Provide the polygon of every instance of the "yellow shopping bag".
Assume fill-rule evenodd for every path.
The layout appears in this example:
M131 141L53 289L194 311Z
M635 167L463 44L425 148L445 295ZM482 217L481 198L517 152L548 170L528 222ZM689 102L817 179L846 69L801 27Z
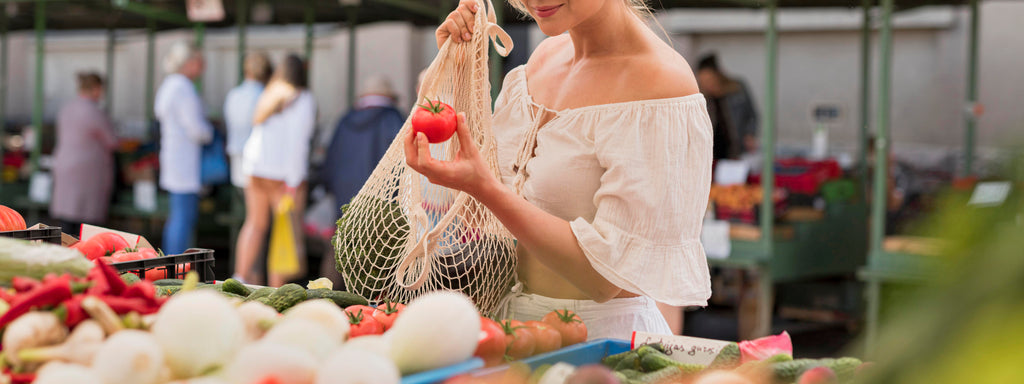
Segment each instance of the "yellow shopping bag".
M299 262L296 247L295 236L292 225L291 211L294 203L290 195L284 195L275 209L275 213L268 253L268 272L286 275L295 274L299 272Z

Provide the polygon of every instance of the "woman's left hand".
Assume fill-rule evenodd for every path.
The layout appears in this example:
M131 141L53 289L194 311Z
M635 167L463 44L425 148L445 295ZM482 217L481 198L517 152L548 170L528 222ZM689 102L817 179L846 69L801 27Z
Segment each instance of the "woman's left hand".
M431 156L429 142L424 134L411 131L405 139L405 152L407 164L413 169L426 177L431 183L453 189L464 191L475 197L489 184L497 181L495 177L480 154L470 134L466 121L465 114L460 112L457 116L457 127L456 132L459 143L459 149L452 161L443 161L435 159Z

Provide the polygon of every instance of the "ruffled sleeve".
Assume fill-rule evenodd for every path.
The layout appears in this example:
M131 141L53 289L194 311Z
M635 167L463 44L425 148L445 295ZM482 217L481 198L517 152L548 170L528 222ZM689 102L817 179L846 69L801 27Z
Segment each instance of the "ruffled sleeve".
M627 291L648 296L657 301L676 306L706 305L711 292L709 273L705 254L699 239L711 181L712 145L711 125L703 97L696 95L669 101L643 102L609 116L607 110L591 132L596 159L604 169L594 200L597 210L592 222L580 217L570 223L580 245L595 270L612 283Z

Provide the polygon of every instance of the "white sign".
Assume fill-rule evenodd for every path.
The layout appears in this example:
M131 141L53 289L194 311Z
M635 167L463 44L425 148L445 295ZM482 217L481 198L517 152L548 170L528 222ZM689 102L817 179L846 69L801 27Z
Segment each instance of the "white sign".
M750 166L746 161L728 160L723 160L725 159L717 161L714 173L714 182L719 185L727 186L728 185L745 184L750 170Z
M708 259L724 259L729 257L731 252L730 225L729 221L705 219L703 222L702 230L700 239Z
M682 363L691 364L710 365L724 347L730 344L730 342L717 340L682 336L653 334L641 332L634 332L632 337L631 348L635 349L640 346L647 344L661 344L665 350L665 354L674 360Z
M133 195L134 207L139 210L145 212L154 212L157 208L157 188L155 182L146 180L135 182L133 186Z
M223 20L225 16L224 8L221 0L186 0L187 15L189 20L195 22L214 22Z
M52 187L52 178L48 172L36 172L31 175L29 186L29 197L32 202L45 204L50 202Z
M968 203L970 205L985 207L995 207L1003 204L1007 198L1011 190L1012 186L1010 182L1006 181L1000 182L984 182L980 183L976 186Z

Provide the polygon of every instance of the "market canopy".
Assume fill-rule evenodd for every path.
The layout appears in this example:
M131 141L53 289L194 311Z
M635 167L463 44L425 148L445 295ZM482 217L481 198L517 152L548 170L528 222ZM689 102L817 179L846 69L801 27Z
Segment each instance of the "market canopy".
M145 28L149 19L158 20L160 28L177 28L190 24L186 17L185 0L0 0L5 6L9 30L33 29L35 19L35 6L45 1L47 29L66 30L121 28ZM207 25L213 27L235 25L239 13L251 12L254 6L261 8L263 20L247 20L254 24L294 24L307 22L307 16L315 22L345 22L348 18L348 11L339 0L305 0L283 1L223 0L225 19ZM363 0L358 2L357 20L361 23L381 21L404 21L419 25L433 25L455 5L458 0ZM662 0L651 2L654 9L685 8L754 8L767 6L770 0ZM860 7L864 5L863 0L778 0L779 7ZM896 10L932 5L964 5L968 0L895 0ZM526 22L523 18L513 16L517 13L503 0L498 1L505 4L505 23ZM868 0L875 6L880 0Z

